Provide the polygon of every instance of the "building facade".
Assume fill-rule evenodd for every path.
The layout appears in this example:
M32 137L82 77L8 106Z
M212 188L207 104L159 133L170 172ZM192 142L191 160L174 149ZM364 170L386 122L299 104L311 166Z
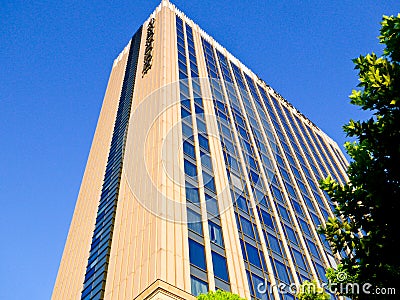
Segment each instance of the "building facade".
M200 293L218 289L230 291L248 299L294 299L292 285L308 280L326 281L325 268L335 266L339 258L315 228L333 214L333 204L318 187L318 180L329 175L341 183L346 181L346 161L337 144L269 86L168 1L162 1L114 62L54 288L52 299L192 299Z

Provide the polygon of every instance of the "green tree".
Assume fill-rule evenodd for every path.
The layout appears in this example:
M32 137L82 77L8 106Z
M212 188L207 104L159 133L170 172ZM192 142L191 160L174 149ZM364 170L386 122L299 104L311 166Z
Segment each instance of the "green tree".
M346 184L340 185L329 177L321 182L321 188L327 192L331 199L337 203L335 218L330 218L324 226L320 228L320 233L324 233L335 251L351 253L341 260L340 270L330 270L327 276L337 282L338 272L346 273L353 282L363 283L367 282L379 287L397 287L400 276L400 256L397 251L400 240L400 224L399 220L400 208L400 14L396 17L383 16L379 39L381 44L385 45L383 55L379 57L374 53L354 59L355 67L359 74L359 90L353 90L350 96L351 103L371 112L371 117L365 121L350 120L344 127L347 136L354 138L356 142L346 142L345 147L352 160L347 171L349 179Z
M201 294L196 298L199 300L245 300L237 295L232 293L220 290L215 291L217 292L210 291L206 294Z
M298 292L295 296L300 300L328 300L330 299L330 295L323 290L323 288L319 287L318 286L315 280L311 281L304 281L300 287Z

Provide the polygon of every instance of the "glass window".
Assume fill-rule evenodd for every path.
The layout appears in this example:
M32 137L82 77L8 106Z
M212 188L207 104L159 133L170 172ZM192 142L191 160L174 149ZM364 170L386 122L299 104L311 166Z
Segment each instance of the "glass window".
M185 50L183 45L182 44L184 43L180 43L179 45L178 43L178 51L181 53L185 53ZM180 69L186 69L184 65L183 64L183 68L180 64ZM178 42L182 41L182 39L178 38Z
M263 222L266 226L268 226L272 228L274 228L274 224L270 214L267 212L261 209L261 213Z
M202 228L201 215L192 210L188 208L187 210L187 214L188 228L193 231L201 235L203 234Z
M242 196L240 195L238 196L237 196L236 200L238 207L242 210L246 212L248 212L247 200Z
M309 208L313 209L314 211L315 209L314 205L309 197L303 195L305 200L308 207Z
M196 64L196 60L192 53L191 52L189 56L191 61L190 62L192 74L192 77L198 77L198 69ZM197 86L194 85L193 90L196 94L196 95L200 96L200 89L198 89L196 88L200 86L195 85ZM191 50L191 48L188 49Z
M195 165L187 160L185 158L184 162L184 166L185 174L186 174L192 177L196 177L197 173L196 165Z
M189 119L191 115L190 112L183 108L181 108L181 115L182 119Z
M256 198L257 201L260 202L262 201L264 197L264 193L258 189L256 187L254 190L254 194Z
M198 73L197 66L194 70L194 68L191 69L192 73L192 83L194 95L194 100L198 105L203 106L203 101L201 97L201 92L200 87L196 78L193 78L194 77L198 77ZM197 76L193 76L193 73L196 73ZM193 66L192 62L191 64L191 68Z
M242 253L243 256L246 261L246 253L244 243L242 239L240 237L240 242ZM235 212L236 219L237 221L237 215Z
M301 215L305 215L303 213L303 211L300 205L297 201L293 200L292 199L292 203L297 213Z
M292 249L296 264L301 268L305 270L307 270L307 268L302 254L298 251L294 249Z
M188 98L187 94L184 95L185 92L188 92L187 87L186 85L182 84L181 85L181 97L183 94L186 99ZM185 62L179 61L178 62L179 68L180 70L184 70L186 72L187 69L186 64Z
M209 147L208 138L200 134L198 135L199 139L199 143L201 147L208 151L209 151Z
M282 193L277 187L273 186L272 185L274 195L278 200L283 201L283 197Z
M284 219L288 221L290 221L290 219L287 211L286 208L281 205L278 205L279 210L282 217Z
M242 140L244 146L247 151L252 155L253 151L252 153L252 148L250 144L250 143L245 140ZM245 132L244 129L240 128L241 131L242 129L244 133Z
M321 211L324 216L325 219L327 220L329 218L329 214L325 209L321 208ZM334 207L331 209L334 211L337 209Z
M233 186L236 188L241 191L244 188L242 182L240 178L233 173L230 173L230 178Z
M201 152L201 159L202 165L203 167L207 167L208 169L212 170L212 164L210 155L207 154L203 152Z
M179 73L179 79L182 80L187 80L187 74L185 73L180 70Z
M201 133L206 133L207 131L206 124L198 118L197 117L197 122L198 132Z
M244 144L244 149L252 155L253 153L253 149L251 147L250 143L245 140L242 140L243 146ZM243 132L246 132L243 128L239 127L239 130Z
M298 170L294 167L292 166L295 165L295 162L293 158L290 154L287 153L287 157L290 162L291 163L293 172L300 178L301 178ZM294 145L293 143L292 145Z
M210 190L214 192L216 192L215 181L213 176L204 171L203 172L203 178L204 186Z
M189 53L195 53L193 46L189 43L188 47Z
M269 244L272 250L277 253L281 255L282 255L278 240L277 238L268 233L268 238Z
M241 226L242 224L242 229L244 234L251 237L252 238L254 238L254 234L251 222L245 218L241 217L240 216Z
M231 156L229 156L229 161L228 161L232 169L237 170L235 171L239 171L239 165L236 159Z
M289 294L285 294L284 296L284 300L295 300L296 299L293 295Z
M259 178L259 175L253 171L250 171L250 178L253 183L257 183Z
M245 127L244 121L242 117L237 114L233 114L235 115L235 118L238 124L244 127Z
M229 153L235 153L235 150L233 145L229 140L225 139L224 140L224 144Z
M308 194L306 187L301 181L298 181L298 184L300 188L304 194Z
M186 141L184 141L183 145L183 149L184 153L194 158L195 158L195 150L194 146L190 143Z
M205 194L206 202L207 211L212 214L216 216L220 215L219 214L218 204L216 199L211 196L207 194Z
M190 263L204 270L206 270L206 264L205 259L204 246L191 239L189 239L189 253Z
M321 222L318 216L315 214L311 212L312 213L310 213L313 220L316 226L322 225L321 224Z
M331 252L331 248L328 240L327 240L325 235L324 234L320 234L320 237L326 248L330 250Z
M292 228L288 227L290 226L285 225L287 235L289 240L295 244L297 245L298 243L296 235Z
M197 204L199 204L200 203L199 194L198 188L194 186L187 182L186 183L186 199L191 202Z
M301 275L299 276L301 280L301 282L308 281L310 281L310 278L306 276L303 275L303 274L299 274Z
M214 275L217 277L223 280L228 282L229 280L226 262L226 260L224 257L213 251L212 252L212 256Z
M277 270L278 276L279 279L286 283L290 283L289 276L286 268L284 264L276 260L273 261L275 261L275 265Z
M246 130L241 127L239 127L239 132L241 136L242 136L244 140L248 140L248 135L246 131ZM249 144L249 149L247 150L251 151L251 147Z
M284 166L284 163L282 157L280 155L276 154L276 158L279 165Z
M187 123L182 122L182 129L183 135L192 140L193 140L193 132L191 127L186 124Z
M305 233L310 236L311 236L311 232L310 232L308 224L303 220L301 219L299 219L302 230L303 228L304 233Z
M257 166L255 161L252 156L248 156L249 163L250 165L253 169L257 170Z
M260 255L261 260L264 272L267 272L267 269L265 259L263 255ZM260 253L262 253L261 251Z
M230 129L226 126L223 124L221 124L221 128L224 135L230 138L231 136ZM223 103L218 101L217 104L218 106L219 104L223 106L224 105Z
M252 280L254 285L255 293L258 299L266 299L268 298L266 294L264 293L260 293L263 292L265 289L268 293L268 290L265 285L266 283L263 279L257 276L252 273Z
M221 111L219 111L218 114L219 117L227 121L228 121L228 118L226 114Z
M265 207L269 207L269 205L267 201L268 200L268 196L266 195L264 195L264 197L262 199L258 200L259 203Z
M307 239L306 238L307 243L312 254L314 256L318 258L320 258L319 253L317 248L313 242Z
M289 193L292 197L296 198L296 194L294 189L292 185L290 184L286 184L287 189Z
M198 114L204 114L204 112L203 108L199 106L196 104L195 107L195 113Z
M260 269L262 268L257 248L247 243L245 243L249 261L252 264L260 268Z
M180 83L180 87L181 93L187 96L189 96L189 90L187 85L182 80ZM185 67L184 70L186 67L185 65Z
M207 283L193 276L191 276L191 292L194 296L198 296L200 294L206 294L208 291L208 287Z
M288 172L282 168L280 169L282 174L282 175L286 180L286 181L290 182L290 178Z
M316 268L319 276L320 278L323 282L327 282L327 279L325 273L326 273L325 269L320 265L321 264L315 263Z
M191 106L190 101L189 99L184 99L186 100L182 100L181 103L184 107L186 107L189 111L191 110Z
M282 147L284 148L284 152L286 153L290 153L290 148L289 150L288 144L287 144L284 142L282 142Z
M221 227L218 225L210 221L209 222L209 227L210 241L222 247L223 247L223 243Z
M248 283L250 290L251 295L254 295L254 289L252 283L251 276L250 278L250 273L247 269L246 272Z

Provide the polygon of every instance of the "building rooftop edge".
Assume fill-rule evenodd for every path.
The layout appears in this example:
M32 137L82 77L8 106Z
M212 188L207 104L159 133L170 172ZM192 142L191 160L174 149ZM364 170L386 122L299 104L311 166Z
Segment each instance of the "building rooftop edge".
M243 71L247 72L249 76L257 78L258 83L262 85L269 93L273 94L278 101L289 109L299 117L306 121L309 125L315 129L321 134L325 136L330 142L340 148L336 142L327 133L322 130L313 122L302 113L292 104L285 98L281 95L273 88L269 85L254 72L230 52L210 35L206 32L195 22L190 18L182 11L174 5L174 4L167 0L162 0L159 4L145 21L144 23L155 17L157 13L161 11L162 7L166 7L172 11L183 19L188 23L190 23L197 28L203 38L210 42L217 48L222 52L226 53L230 60L236 61L240 66ZM113 67L120 61L123 54L129 49L130 41L127 45L114 61Z

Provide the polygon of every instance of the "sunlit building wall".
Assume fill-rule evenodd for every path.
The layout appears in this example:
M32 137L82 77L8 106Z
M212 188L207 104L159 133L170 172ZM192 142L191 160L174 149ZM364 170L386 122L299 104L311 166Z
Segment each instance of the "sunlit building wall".
M163 1L134 35L129 43L114 62L67 239L53 293L52 299L192 299L200 293L220 289L233 292L247 299L294 299L294 294L288 287L309 280L326 281L325 269L336 266L338 258L332 251L327 241L315 229L333 214L333 204L319 188L318 180L329 175L341 183L346 181L346 161L337 144L255 74L168 1ZM279 293L278 285L286 287L286 293Z

